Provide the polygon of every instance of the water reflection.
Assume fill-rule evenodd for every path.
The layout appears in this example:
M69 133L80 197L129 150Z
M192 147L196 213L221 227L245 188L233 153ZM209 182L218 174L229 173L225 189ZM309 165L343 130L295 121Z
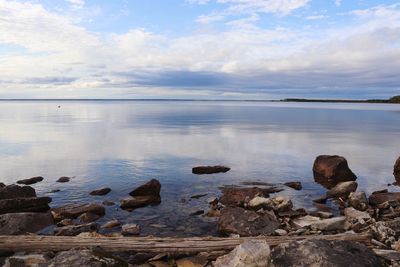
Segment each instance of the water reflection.
M324 189L313 182L312 165L314 158L320 154L338 154L346 157L352 170L357 174L360 188L369 192L385 187L394 180L392 173L394 161L400 154L398 135L400 128L400 107L395 105L351 104L224 102L120 101L64 101L37 101L33 102L0 102L0 182L11 183L19 179L40 175L45 177L45 181L34 186L41 194L58 188L62 191L52 194L53 206L76 201L86 201L101 202L108 199L118 202L136 186L152 178L158 178L162 184L162 202L159 206L139 209L131 213L121 210L116 206L107 207L107 215L102 221L117 218L125 222L134 222L143 225L144 234L155 232L166 235L176 231L180 234L213 234L215 230L212 220L197 216L189 216L193 211L207 208L206 198L220 194L217 187L226 184L238 184L248 180L275 183L301 179L304 188L301 192L289 189L279 193L293 197L297 206L310 206L313 198L324 193ZM200 164L222 164L233 168L229 173L204 176L196 176L191 173L191 167ZM112 187L112 192L105 197L90 197L88 192L101 187ZM64 176L76 176L70 183L56 184L57 177ZM205 193L209 196L199 199L189 199L192 195Z

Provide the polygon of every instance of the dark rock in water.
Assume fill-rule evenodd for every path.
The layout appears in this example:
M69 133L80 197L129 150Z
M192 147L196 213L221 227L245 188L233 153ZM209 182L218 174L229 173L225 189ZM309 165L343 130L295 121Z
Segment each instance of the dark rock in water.
M326 196L322 196L318 198L313 200L313 202L320 204L325 204L327 202L327 198Z
M90 195L98 196L102 196L107 194L112 191L111 190L110 188L103 188L101 189L95 190L90 193Z
M301 182L297 181L293 182L288 182L283 185L285 185L296 190L301 190L302 188L302 186Z
M387 192L385 193L379 193L371 194L369 197L369 203L372 205L378 205L383 203L387 201L400 201L400 192Z
M70 181L70 177L62 176L64 177L60 177L56 182L63 183L69 182Z
M42 197L34 198L36 197L32 197L30 198L22 198L6 199L0 200L0 214L12 213L31 212L44 212L50 209L49 205L47 205L51 202L51 198L47 197Z
M356 182L352 181L348 181L346 182L341 182L336 185L327 192L327 197L330 198L337 198L342 197L347 198L351 192L355 192L358 186L358 185Z
M204 210L199 210L195 211L191 213L190 212L190 216L195 216L204 214Z
M8 186L0 187L0 200L3 199L23 198L30 197L36 197L36 194L35 189L29 186L9 185Z
M73 225L61 227L58 227L54 228L54 234L57 236L75 236L80 234L84 232L96 232L98 229L98 225L95 223L88 223L90 224L78 225Z
M116 203L110 200L105 200L105 202L104 200L102 204L106 206L114 206L115 204Z
M53 224L53 218L50 212L44 213L11 213L0 215L0 235L15 235L29 233L34 233L48 226Z
M149 195L151 196L141 196L125 198L121 200L121 205L119 206L123 209L134 209L144 207L150 205L157 205L161 202L161 198L158 196L153 196Z
M356 242L344 241L335 241L319 240L315 240L293 241L289 243L280 244L272 250L272 262L275 267L298 266L316 266L339 267L347 266L358 267L376 266L374 267L386 266L385 261L376 255L365 246Z
M198 199L208 195L209 194L197 194L199 195L194 195L189 198L193 199Z
M110 221L106 223L101 226L102 229L111 229L117 227L118 227L122 224L117 220L114 220Z
M192 173L195 174L208 174L221 173L225 173L229 171L230 169L229 167L221 166L200 166L192 168Z
M349 203L349 205L354 208L361 211L365 211L368 207L368 201L365 192L351 192L348 199Z
M393 173L397 182L400 183L400 156L395 163L394 168L394 169Z
M313 168L314 177L315 181L328 188L331 188L340 182L349 181L356 181L357 177L350 169L348 165L347 161L344 157L338 156L321 155L316 158L314 163Z
M161 186L160 182L156 179L152 179L152 180L141 186L140 186L128 194L134 197L141 196L160 196L160 192Z
M17 184L21 184L28 185L34 184L42 181L44 178L40 176L36 177L34 177L30 178L17 181Z
M58 227L68 226L73 225L75 224L72 219L64 219L59 222L57 224Z
M222 235L237 234L241 236L248 236L267 235L272 233L279 228L279 223L277 219L273 213L259 214L253 211L248 210L238 207L227 207L221 211L221 216L218 222L218 230Z
M255 196L268 197L269 195L265 189L257 187L249 188L228 187L222 188L221 189L223 194L221 198L220 199L220 203L227 206L247 206L247 205L251 199L252 200Z
M93 204L85 203L81 203L77 204L70 204L56 208L52 209L52 213L55 220L59 221L66 218L73 219L77 218L80 215L84 213L88 213L89 212L97 215L102 216L105 214L105 209L102 205L91 203Z
M136 224L124 224L126 225L122 225L122 229L121 234L125 236L130 236L139 235L140 233L140 226Z
M94 250L84 250L72 249L72 250L61 252L57 254L54 258L50 260L46 266L50 267L73 266L77 266L84 267L88 266L93 267L128 267L128 263L127 263L120 259L116 258L111 255L107 253L101 253Z
M78 217L81 223L88 223L93 222L99 219L101 216L98 215L90 212L89 212L81 214L79 217Z
M49 193L56 193L62 191L59 189L54 189L48 192Z

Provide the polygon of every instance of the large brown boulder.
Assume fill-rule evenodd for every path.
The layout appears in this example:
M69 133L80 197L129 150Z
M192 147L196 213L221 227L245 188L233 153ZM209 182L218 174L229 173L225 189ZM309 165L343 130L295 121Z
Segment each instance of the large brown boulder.
M29 185L37 183L43 181L44 178L40 176L36 177L34 177L30 178L17 181L17 184L20 184Z
M229 167L221 166L200 166L192 168L192 173L195 174L201 175L202 174L208 174L221 173L225 173L229 171L230 169Z
M161 186L160 182L156 179L153 179L148 182L140 186L129 193L132 197L143 196L159 196L160 194Z
M220 201L223 205L230 206L239 206L243 207L248 205L248 204L253 198L257 196L264 197L269 197L268 190L262 188L256 187L249 188L231 187L225 187L221 189L223 195L220 199Z
M378 193L374 193L369 196L369 203L372 205L378 205L388 201L390 202L393 201L400 201L400 192L380 192Z
M9 185L8 186L0 187L0 200L3 199L7 199L32 197L36 197L36 194L35 189L29 186Z
M315 160L313 167L313 172L315 181L328 188L334 187L337 183L347 181L356 181L357 177L350 169L348 165L347 161L344 157L333 155L335 156L325 155L319 155Z
M29 212L44 212L50 209L49 205L47 205L51 202L51 198L47 197L33 197L29 198L22 198L6 199L0 200L0 214L12 213Z
M395 163L394 168L393 174L394 174L396 181L400 183L400 156Z
M78 203L74 204L70 204L60 207L52 209L52 213L54 218L56 221L60 221L63 219L74 219L81 215L81 214L88 213L92 213L97 215L102 216L105 214L105 209L102 205L93 203L89 204L90 203Z
M144 207L150 205L157 205L161 202L161 198L158 196L154 196L150 195L148 196L144 196L130 197L122 199L120 207L123 209L131 210L134 209Z
M50 212L44 213L11 213L0 215L0 235L15 235L29 233L34 233L48 226L53 224L53 218Z
M344 241L331 241L314 239L316 240L293 241L276 246L272 251L272 262L274 267L299 266L315 266L338 267L348 266L357 267L365 267L369 266L382 267L387 266L383 259L379 257L365 246L356 242Z
M250 236L267 235L272 233L279 228L279 223L277 219L273 213L258 214L258 213L238 207L226 207L221 211L221 215L218 222L218 229L219 233L223 235L238 234L241 236Z
M102 189L95 190L91 192L90 191L90 195L97 196L102 196L107 194L111 192L111 188L100 188Z

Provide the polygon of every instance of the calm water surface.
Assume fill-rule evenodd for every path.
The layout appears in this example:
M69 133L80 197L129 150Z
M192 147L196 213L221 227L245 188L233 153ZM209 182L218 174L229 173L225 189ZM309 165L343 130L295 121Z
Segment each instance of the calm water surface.
M120 210L118 206L107 207L107 214L99 223L116 218L125 223L137 223L143 227L142 234L173 235L212 235L217 232L213 219L188 215L199 209L207 209L207 198L219 195L218 186L253 181L276 183L298 180L303 182L303 191L295 191L289 188L279 194L291 196L297 207L313 208L312 200L326 191L312 180L312 162L318 154L338 154L346 157L351 168L358 176L359 188L368 192L384 188L393 181L392 169L395 160L400 154L400 105L364 104L233 102L145 101L1 101L0 109L0 181L9 184L21 179L39 175L45 177L44 181L34 185L39 194L52 196L52 207L75 202L101 202L106 199L117 202L134 188L153 177L159 179L162 185L162 202L159 206L142 208L131 212ZM199 176L191 174L191 168L196 165L210 165L221 164L233 168L229 173ZM111 187L113 192L103 197L89 196L88 192L101 187ZM74 177L69 183L61 184L55 182L61 175ZM190 196L205 193L209 196L191 201ZM57 194L46 193L54 189L61 189ZM392 185L389 190L398 191Z

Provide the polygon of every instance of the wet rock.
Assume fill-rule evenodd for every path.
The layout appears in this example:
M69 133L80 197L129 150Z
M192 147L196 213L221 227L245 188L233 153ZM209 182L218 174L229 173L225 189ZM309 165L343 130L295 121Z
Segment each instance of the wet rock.
M62 191L59 189L54 189L48 192L49 193L56 193Z
M128 267L128 263L127 263L122 260L118 258L113 257L110 254L102 252L97 252L93 250L84 250L72 249L72 250L61 252L56 255L53 259L48 262L48 267L74 266L86 267L115 267L119 266L124 267Z
M326 196L322 196L318 198L313 200L314 203L323 204L325 204L327 202L327 198Z
M354 208L361 211L365 211L368 207L368 201L365 192L351 192L349 196L348 201L349 205Z
M102 189L95 190L91 192L90 191L90 195L97 196L103 196L109 193L110 191L111 193L111 189L109 188L100 188Z
M17 184L20 184L29 185L37 183L43 181L44 178L40 176L36 177L34 177L30 178L17 181Z
M355 174L351 171L348 165L347 160L343 157L339 156L319 155L315 160L313 167L313 172L315 181L319 183L328 188L332 188L335 185L340 182L349 181L355 181L357 178Z
M192 168L192 173L195 174L201 175L202 174L208 174L221 173L225 173L229 171L230 169L229 167L221 166L200 166Z
M132 197L145 196L151 196L160 197L161 184L160 183L157 179L153 179L151 180L145 184L140 186L128 194L131 195Z
M270 234L274 232L279 227L279 223L277 219L274 214L269 213L263 214L257 214L256 212L237 207L227 207L221 211L221 216L218 222L218 230L221 234L225 235L234 234L238 234L241 236L255 236L263 234Z
M57 236L76 236L84 232L96 232L98 229L98 225L95 223L88 223L90 224L78 225L73 225L61 227L58 227L54 228L54 234Z
M15 255L8 258L6 260L3 266L4 267L26 267L30 266L34 267L39 266L47 266L47 262L51 259L50 255L46 254L29 254L27 255Z
M25 198L36 197L36 194L35 189L29 186L9 185L8 186L0 187L0 200L3 199L23 198Z
M340 197L347 198L350 193L356 191L358 185L356 182L352 181L349 181L345 182L341 182L336 185L327 192L327 197L330 198L338 198Z
M228 254L220 257L214 262L213 266L216 267L250 267L248 266L257 267L272 267L271 262L271 254L269 246L266 241L260 240L258 241L246 241L237 247L232 251Z
M257 196L266 197L270 196L269 195L264 189L258 187L248 188L228 187L224 187L226 188L221 188L221 190L223 194L221 198L220 199L220 203L227 206L239 206L243 207L247 206L248 202Z
M81 223L88 223L93 222L99 219L101 216L98 215L90 212L89 212L81 214L79 217L78 217Z
M400 182L400 156L396 161L394 166L394 170L393 173L397 182Z
M114 206L115 204L116 203L110 200L105 200L105 202L104 200L102 204L106 206Z
M124 224L126 225L122 225L122 232L121 232L123 236L132 236L139 235L140 233L140 226L136 224Z
M292 218L303 216L305 216L307 215L307 211L305 209L301 208L300 209L284 211L280 212L278 212L278 215L279 217Z
M111 229L117 227L118 227L122 224L117 220L113 220L111 221L110 221L101 226L102 229Z
M278 212L282 212L291 210L293 207L293 205L290 199L285 197L280 196L272 198L267 198L255 196L248 204L248 206L255 209L264 208L268 210L273 210Z
M0 214L12 213L31 212L44 212L50 209L49 205L47 205L51 202L51 198L47 197L32 197L28 198L22 198L4 199L0 200Z
M199 210L195 211L191 213L190 212L190 216L195 216L204 214L204 210Z
M374 267L386 266L385 262L379 257L372 252L365 246L355 242L345 241L310 240L306 240L302 241L295 241L288 243L277 245L272 251L272 262L275 267L298 266L318 266L341 267L346 266L359 267L376 266Z
M372 194L369 196L369 203L372 205L378 205L388 201L388 202L395 201L400 201L400 192L386 192L382 193L378 193Z
M120 207L123 209L125 209L129 210L130 209L134 209L144 207L150 205L158 205L161 201L160 197L156 196L148 195L150 196L144 196L132 197L121 199L121 203Z
M58 221L68 218L70 219L74 219L84 213L89 213L89 212L97 215L102 216L105 214L105 209L102 205L98 204L90 203L78 203L74 204L70 204L56 208L52 209L52 213L55 220Z
M189 198L193 199L198 199L208 195L209 194L197 194L199 195L194 195Z
M62 176L64 177L60 177L56 182L60 183L64 183L69 182L71 178L70 177Z
M75 224L72 219L64 219L62 220L56 224L58 225L56 226L61 227L66 226L73 225Z
M346 230L351 226L346 223L346 217L342 216L341 217L337 217L326 219L321 220L312 224L310 226L312 230L327 231L344 231Z
M300 190L302 189L302 185L301 182L297 181L293 181L295 182L288 182L283 185L285 185L296 190Z
M35 233L40 230L48 226L53 224L53 218L50 212L44 213L11 213L0 215L0 235L15 235L27 233Z

